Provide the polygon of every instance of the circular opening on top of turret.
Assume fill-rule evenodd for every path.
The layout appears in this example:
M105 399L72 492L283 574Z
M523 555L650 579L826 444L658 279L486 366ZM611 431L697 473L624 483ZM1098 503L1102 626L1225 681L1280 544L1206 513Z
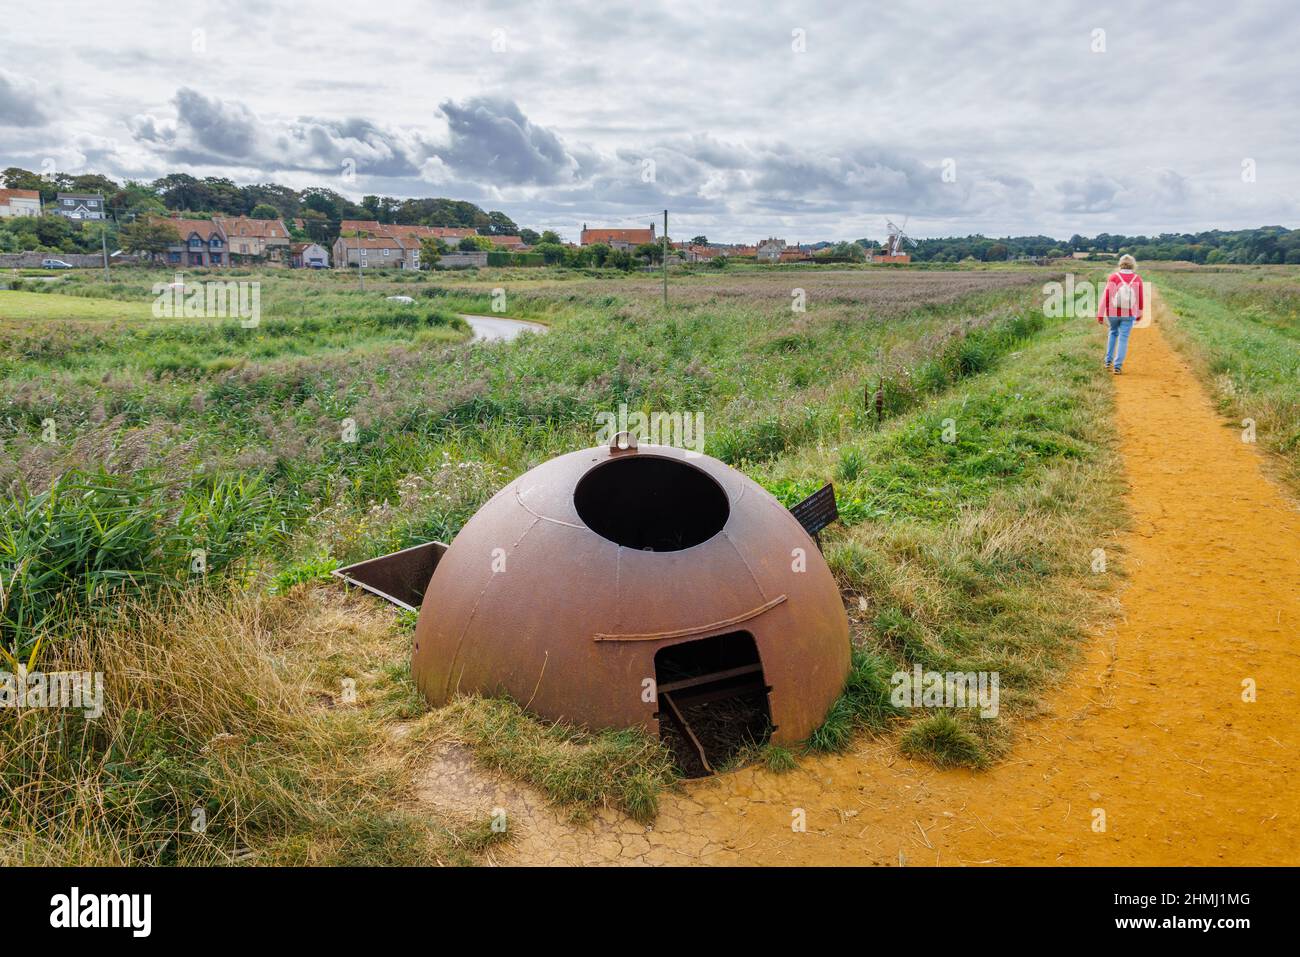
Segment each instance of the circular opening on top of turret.
M721 486L702 470L676 460L642 455L633 455L626 458L616 458L591 470L578 484L574 493L574 503L579 516L597 534L624 547L646 551L671 552L689 548L709 540L725 527L730 513L728 499Z

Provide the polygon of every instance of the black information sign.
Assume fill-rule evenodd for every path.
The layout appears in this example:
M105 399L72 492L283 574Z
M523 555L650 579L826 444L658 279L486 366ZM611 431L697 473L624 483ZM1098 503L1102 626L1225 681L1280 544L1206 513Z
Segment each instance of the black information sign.
M822 488L794 506L790 510L806 531L814 536L839 517L832 483L828 483Z

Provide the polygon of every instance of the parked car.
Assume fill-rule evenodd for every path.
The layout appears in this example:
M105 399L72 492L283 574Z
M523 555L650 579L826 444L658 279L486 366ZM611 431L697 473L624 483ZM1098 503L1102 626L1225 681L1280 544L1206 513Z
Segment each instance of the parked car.
M49 269L69 269L74 268L70 263L57 259L44 259L42 262L42 268Z

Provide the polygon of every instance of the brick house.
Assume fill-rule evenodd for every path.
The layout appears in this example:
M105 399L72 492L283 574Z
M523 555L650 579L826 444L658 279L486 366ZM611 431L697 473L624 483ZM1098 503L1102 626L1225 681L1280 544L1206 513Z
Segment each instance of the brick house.
M673 248L679 250L687 263L710 261L723 253L718 247L687 243L674 243Z
M586 246L602 243L616 249L633 252L637 246L657 241L653 221L647 229L590 228L584 223L580 238L580 246Z
M332 250L332 260L335 268L347 268L351 267L419 269L419 241L389 236L363 236L359 238L354 235L341 234L334 242Z
M184 266L221 267L230 265L226 235L218 223L211 220L196 220L168 218L155 221L168 222L176 231L181 241L168 247L164 260L169 264Z
M41 216L41 200L39 191L33 190L11 189L0 189L0 217Z
M236 217L214 217L214 223L221 229L229 246L229 253L233 256L249 257L268 260L272 262L287 262L291 243L288 230L282 220L258 220L240 216Z
M786 247L785 239L769 238L757 243L755 256L759 262L772 263L781 261L782 254Z

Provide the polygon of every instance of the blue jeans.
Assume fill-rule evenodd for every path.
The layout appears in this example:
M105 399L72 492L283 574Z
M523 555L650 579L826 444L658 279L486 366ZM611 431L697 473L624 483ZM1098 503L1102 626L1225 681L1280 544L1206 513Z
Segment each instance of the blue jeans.
M1121 369L1125 358L1130 334L1136 320L1134 316L1108 316L1107 320L1109 327L1109 331L1105 361L1107 365L1113 364L1115 369Z

